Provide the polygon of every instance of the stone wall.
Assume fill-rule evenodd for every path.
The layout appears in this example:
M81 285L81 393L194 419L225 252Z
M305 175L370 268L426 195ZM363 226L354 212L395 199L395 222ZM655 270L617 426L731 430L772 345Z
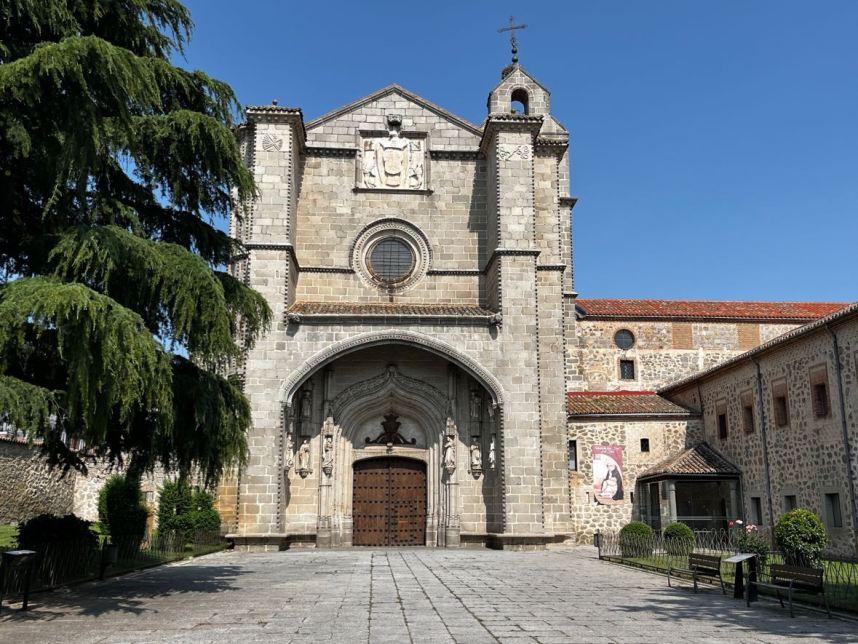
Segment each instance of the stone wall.
M44 513L64 515L74 512L74 492L76 475L74 471L69 471L64 477L60 471L51 471L39 453L39 448L13 438L0 438L0 523L17 523Z
M855 511L854 490L858 450L858 321L853 319L834 327L840 352L847 436L844 431L833 338L825 328L758 356L760 380L756 366L751 360L707 377L669 395L675 401L703 411L705 440L741 468L745 519L761 523L768 530L787 509L787 496L794 497L798 506L810 509L828 522L832 548L847 554L855 554L856 537L852 522ZM820 416L814 410L812 386L819 379L827 383L827 412ZM838 494L843 527L834 527L826 508L825 494ZM786 395L788 411L786 424L778 425L774 405L774 394L782 390ZM719 436L717 416L727 414L727 438ZM747 404L752 407L753 424L746 424L744 408ZM755 517L753 499L759 499L763 517ZM852 458L852 479L846 466L850 450Z
M577 352L585 390L653 390L714 366L734 356L749 350L797 326L786 324L763 324L736 322L686 322L626 320L594 320L585 318L577 322L578 343ZM631 330L635 338L635 345L625 352L616 346L613 336L621 329ZM624 380L619 377L619 362L622 358L635 361L635 380ZM569 347L568 351L575 351L576 347Z
M617 531L628 522L640 518L637 512L636 483L638 475L669 456L685 448L690 426L697 424L698 420L625 420L570 422L567 428L568 439L577 441L577 471L568 471L571 515L571 521L576 539L581 543L589 542L597 530L608 532ZM595 499L593 476L593 448L597 445L617 445L623 447L623 482L625 497L621 503L606 505L599 504ZM650 452L641 452L641 438L649 438Z

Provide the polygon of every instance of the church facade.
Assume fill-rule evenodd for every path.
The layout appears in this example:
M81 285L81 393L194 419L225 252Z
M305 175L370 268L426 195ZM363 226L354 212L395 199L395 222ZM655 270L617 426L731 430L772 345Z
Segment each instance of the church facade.
M550 92L517 63L504 68L499 84L489 93L486 120L477 126L394 84L306 123L300 109L274 105L249 107L237 136L260 190L255 200L235 207L230 230L248 251L230 270L267 298L276 322L236 366L253 409L249 463L219 486L219 507L231 537L240 546L257 548L421 545L532 548L583 538L643 514L635 500L637 472L686 448L690 428L701 422L699 412L652 393L656 388L709 367L839 308L835 305L708 304L694 310L694 303L578 299L574 287L568 131L551 115ZM618 399L638 409L610 407Z

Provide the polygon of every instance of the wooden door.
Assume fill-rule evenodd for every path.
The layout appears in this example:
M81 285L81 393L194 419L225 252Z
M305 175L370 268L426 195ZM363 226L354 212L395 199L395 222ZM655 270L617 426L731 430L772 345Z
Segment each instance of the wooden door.
M354 466L353 505L353 544L365 546L402 546L425 545L426 503L427 493L425 464L415 460L393 457L385 457L357 461Z

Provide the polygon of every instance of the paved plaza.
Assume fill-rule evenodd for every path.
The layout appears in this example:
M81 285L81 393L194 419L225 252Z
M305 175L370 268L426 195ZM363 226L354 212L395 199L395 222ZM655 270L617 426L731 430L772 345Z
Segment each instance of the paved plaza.
M590 547L565 551L524 553L478 550L409 549L391 550L294 551L266 553L225 552L64 591L37 595L28 614L4 609L0 621L0 642L39 642L266 641L277 642L544 642L654 642L660 644L685 641L778 642L790 639L858 642L858 622L831 619L803 610L793 619L775 604L758 604L750 609L710 588L695 596L689 589L668 589L665 578L598 561Z

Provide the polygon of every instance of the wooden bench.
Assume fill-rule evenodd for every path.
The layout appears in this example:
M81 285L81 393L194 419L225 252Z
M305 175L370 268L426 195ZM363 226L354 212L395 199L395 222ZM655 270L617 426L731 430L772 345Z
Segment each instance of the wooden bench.
M688 559L688 564L687 568L682 568L670 567L668 570L668 584L671 588L671 575L675 572L679 572L691 575L693 583L694 592L698 593L698 577L706 577L718 580L721 586L722 594L726 594L725 586L721 572L721 556L717 555L709 555L694 553L690 553Z
M749 581L747 589L747 605L750 606L750 585L774 589L781 606L784 607L780 591L786 589L788 597L790 616L794 618L793 601L793 593L798 592L810 594L822 594L829 619L831 615L824 584L824 569L778 564L771 564L770 569L771 582Z

